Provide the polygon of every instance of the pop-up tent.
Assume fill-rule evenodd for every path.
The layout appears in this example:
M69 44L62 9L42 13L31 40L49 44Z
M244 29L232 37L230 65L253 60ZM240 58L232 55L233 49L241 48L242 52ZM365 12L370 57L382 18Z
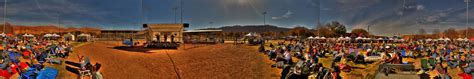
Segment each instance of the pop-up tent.
M24 34L23 37L34 37L34 35L30 34Z
M42 36L44 37L52 37L52 34L46 34L44 35Z
M63 39L66 41L74 41L75 40L75 36L73 34L69 33L64 35L63 34Z
M1 33L0 36L1 37L6 37L6 34L5 33Z
M52 34L52 37L60 37L60 35L56 34Z
M261 36L256 33L249 33L244 36L249 37L258 37Z
M91 40L92 38L93 37L89 34L83 34L85 33L78 35L77 38L78 36L78 41L82 42L86 42Z

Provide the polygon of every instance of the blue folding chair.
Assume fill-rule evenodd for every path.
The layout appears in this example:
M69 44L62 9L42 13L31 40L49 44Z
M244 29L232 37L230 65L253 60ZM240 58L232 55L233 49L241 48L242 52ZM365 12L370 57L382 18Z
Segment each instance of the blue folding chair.
M402 57L406 57L407 56L406 51L407 50L401 50L401 53Z
M20 74L20 78L18 79L36 79L36 75L37 76L35 72L36 70L36 68L34 67L29 67L26 71Z
M35 78L38 79L56 79L56 77L58 74L58 70L50 67L47 67L45 68L39 72L37 77Z
M12 62L17 63L21 62L20 61L19 59L18 61L18 57L21 55L15 53L11 51L9 51L9 56L12 61Z

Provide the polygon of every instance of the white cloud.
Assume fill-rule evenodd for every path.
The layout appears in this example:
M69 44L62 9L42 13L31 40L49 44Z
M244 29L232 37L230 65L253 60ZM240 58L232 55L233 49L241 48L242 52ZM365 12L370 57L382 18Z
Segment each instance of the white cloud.
M291 15L294 13L290 11L287 11L284 15L280 16L273 17L271 18L275 20L280 19L285 19L291 17Z
M67 0L21 0L13 1L13 0L7 4L8 15L7 16L7 21L11 23L23 25L27 25L38 24L42 25L47 24L53 24L57 23L57 19L59 18L63 19L61 23L66 24L76 24L80 23L85 24L95 22L97 21L83 21L83 19L102 19L101 15L102 16L106 15L106 11L103 11L97 10L93 7L88 6L81 4L73 2L75 1ZM0 11L4 11L4 6L0 6ZM0 12L0 15L4 15L4 12ZM77 17L81 17L82 19L77 20ZM1 18L0 21L3 21ZM2 18L4 16L0 16Z
M417 5L416 9L419 10L424 10L426 8L422 5Z

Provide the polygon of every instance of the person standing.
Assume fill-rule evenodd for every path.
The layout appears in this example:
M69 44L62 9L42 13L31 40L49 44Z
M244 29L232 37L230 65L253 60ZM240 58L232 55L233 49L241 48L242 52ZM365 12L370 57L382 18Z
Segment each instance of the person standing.
M157 42L160 42L160 36L161 35L157 34L155 36L157 40Z
M177 34L172 34L171 37L171 42L174 43L174 39L176 35Z
M165 33L164 36L164 42L167 42L168 36L169 33Z

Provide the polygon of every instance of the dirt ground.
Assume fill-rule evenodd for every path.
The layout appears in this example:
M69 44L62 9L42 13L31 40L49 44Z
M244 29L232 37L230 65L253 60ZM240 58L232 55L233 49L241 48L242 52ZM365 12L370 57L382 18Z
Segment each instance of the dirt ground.
M171 49L146 49L139 47L132 48L120 47L121 46L119 42L108 42L100 41L83 45L75 48L75 53L67 61L77 62L77 55L83 55L90 58L93 64L97 62L102 64L101 71L105 79L174 79L178 78L187 79L222 79L235 78L240 79L244 78L261 79L274 79L280 77L280 70L270 67L273 63L262 54L257 52L256 46L237 45L229 44L203 45L196 45L186 44L177 50ZM77 78L77 75L73 76L60 76L59 79L64 79ZM67 71L66 75L75 75L72 73Z

